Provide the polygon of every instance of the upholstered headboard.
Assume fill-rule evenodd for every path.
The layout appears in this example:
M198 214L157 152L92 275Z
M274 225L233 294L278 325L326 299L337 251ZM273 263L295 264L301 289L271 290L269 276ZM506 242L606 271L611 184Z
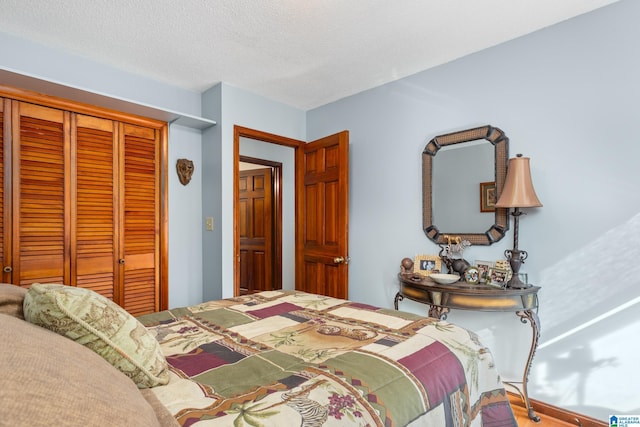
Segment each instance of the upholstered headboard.
M157 400L150 390L140 390L133 381L91 350L67 338L23 320L22 304L27 290L14 285L0 284L0 370L3 374L0 378L0 419L8 425L57 426L111 425L116 426L142 425L147 426L174 426L178 423Z

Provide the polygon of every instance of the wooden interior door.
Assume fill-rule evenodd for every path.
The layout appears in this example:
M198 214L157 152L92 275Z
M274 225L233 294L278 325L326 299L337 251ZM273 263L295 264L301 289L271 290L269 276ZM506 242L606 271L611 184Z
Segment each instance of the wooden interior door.
M274 247L273 207L272 180L271 168L262 168L242 171L239 172L239 226L240 248L240 293L244 294L274 289Z
M59 110L21 102L14 102L12 109L13 120L12 136L13 150L12 159L13 181L12 193L13 215L13 272L12 283L26 287L34 282L49 283L70 283L70 257L66 256L70 237L69 231L70 216L67 209L69 202L70 177L66 169L69 164L70 150L64 148L69 146L69 130L70 113Z
M118 170L118 152L117 129L113 121L84 115L75 115L72 130L72 185L71 257L73 266L71 283L79 287L91 289L120 304L120 296L114 291L118 273L117 250L118 210L117 206Z
M297 252L296 289L308 292L340 298L348 299L348 265L349 261L348 250L348 146L349 142L348 131L344 131L306 144L301 148L302 155L297 166L298 196L298 212L299 228L297 234Z
M127 124L120 124L120 130L124 143L121 147L121 181L119 200L123 201L120 222L123 226L121 230L121 240L119 262L124 270L123 278L115 292L122 293L122 305L126 310L135 315L157 311L160 307L160 208L160 175L161 169L159 165L160 152L159 135L155 129Z

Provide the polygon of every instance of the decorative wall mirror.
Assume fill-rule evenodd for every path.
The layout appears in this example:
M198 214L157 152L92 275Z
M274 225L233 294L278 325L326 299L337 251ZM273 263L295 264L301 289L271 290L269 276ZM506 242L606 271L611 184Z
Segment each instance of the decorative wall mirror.
M429 141L422 154L423 168L423 229L428 238L438 244L446 243L446 236L458 236L474 245L490 245L502 239L509 227L508 209L491 207L500 196L506 178L508 158L508 139L502 130L488 125L482 127L470 129L438 136Z

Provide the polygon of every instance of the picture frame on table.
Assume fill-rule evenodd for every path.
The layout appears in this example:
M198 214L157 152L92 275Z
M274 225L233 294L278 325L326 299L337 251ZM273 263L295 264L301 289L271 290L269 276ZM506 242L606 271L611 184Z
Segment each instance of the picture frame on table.
M495 267L495 263L492 261L476 260L474 263L475 267L477 267L479 274L480 283L484 283L486 280L486 278L490 269Z
M504 269L496 268L489 268L487 279L486 277L486 284L492 286L503 288L505 287L508 281L508 271Z
M478 284L480 281L480 272L477 266L469 266L464 272L463 278L467 284Z
M441 260L439 256L435 255L416 255L414 262L414 274L417 274L426 277L433 273L439 273L441 269Z
M497 201L496 192L496 187L495 182L480 182L480 212L495 212L495 205Z
M507 275L506 279L507 283L512 277L512 271L509 260L503 259L499 260L496 260L494 264L495 268L505 270L507 271Z

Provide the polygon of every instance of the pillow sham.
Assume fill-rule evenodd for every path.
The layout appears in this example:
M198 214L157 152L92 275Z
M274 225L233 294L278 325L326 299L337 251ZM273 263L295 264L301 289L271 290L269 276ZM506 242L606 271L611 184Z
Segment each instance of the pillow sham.
M91 349L132 379L139 388L152 387L168 383L169 377L167 362L155 337L133 316L112 301L91 290L58 284L32 284L24 298L24 316L27 321L51 330Z

